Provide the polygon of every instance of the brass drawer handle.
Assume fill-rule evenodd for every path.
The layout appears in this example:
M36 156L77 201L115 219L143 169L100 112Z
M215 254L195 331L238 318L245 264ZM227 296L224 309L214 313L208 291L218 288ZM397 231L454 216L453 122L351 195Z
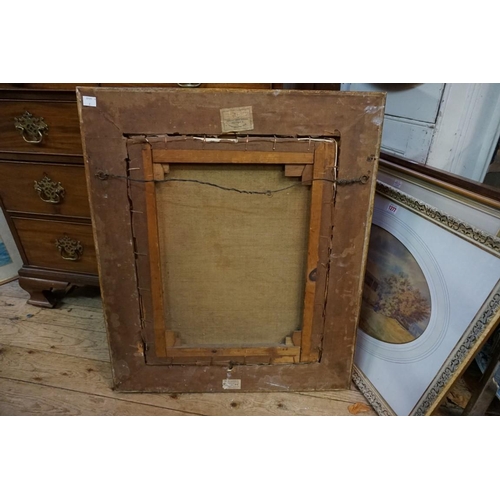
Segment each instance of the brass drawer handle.
M57 204L61 202L65 195L65 191L60 182L53 182L44 172L44 177L39 181L34 181L34 189L38 194L41 200L47 203Z
M176 84L180 87L187 88L195 88L200 86L202 84L200 83L178 83Z
M66 233L64 237L56 240L55 244L60 253L62 258L65 260L77 261L80 260L83 254L83 246L80 241L75 240L70 238Z
M48 125L44 121L43 117L37 118L27 111L20 117L14 118L15 128L20 131L22 137L27 143L36 144L41 143L43 139L43 134L48 134Z

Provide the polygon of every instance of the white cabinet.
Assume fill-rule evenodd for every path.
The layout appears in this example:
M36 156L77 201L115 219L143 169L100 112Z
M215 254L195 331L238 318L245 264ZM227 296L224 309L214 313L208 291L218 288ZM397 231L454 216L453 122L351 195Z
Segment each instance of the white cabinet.
M382 139L382 149L387 152L408 158L422 163L426 162L434 131L434 127L432 127L407 120L400 119L385 115Z
M482 181L489 165L500 134L500 84L457 84L453 83L389 84L350 83L341 85L342 90L359 91L387 91L387 99L382 144L382 150L420 162L478 181Z
M388 92L388 96L386 104L386 115L434 124L436 119L445 84L441 83L407 84L379 84L353 83L343 85L350 85L349 89L343 87L343 90L360 91L376 91Z

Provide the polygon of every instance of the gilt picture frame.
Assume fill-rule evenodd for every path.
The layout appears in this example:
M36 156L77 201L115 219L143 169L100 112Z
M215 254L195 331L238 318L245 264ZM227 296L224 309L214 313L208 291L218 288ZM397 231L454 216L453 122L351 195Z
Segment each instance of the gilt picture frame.
M362 305L358 333L353 380L380 415L429 415L437 408L449 389L479 351L500 320L500 241L495 234L499 219L496 208L455 194L442 187L438 189L414 178L404 177L383 168L378 178ZM480 230L469 222L478 220L487 212L489 218ZM460 219L450 213L460 213Z

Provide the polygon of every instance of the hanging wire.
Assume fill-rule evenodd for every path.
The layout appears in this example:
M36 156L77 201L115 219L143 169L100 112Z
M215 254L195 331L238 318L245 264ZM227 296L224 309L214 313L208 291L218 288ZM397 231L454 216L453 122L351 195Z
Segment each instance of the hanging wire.
M240 194L261 195L271 196L272 194L288 190L298 186L302 186L302 184L298 182L284 187L272 190L246 190L225 186L210 182L195 179L173 178L158 180L133 179L127 176L107 173L99 170L95 175L100 180L107 180L110 178L116 178L138 183L158 183L177 182L194 183L208 186L227 191L235 192ZM359 183L364 184L369 181L369 176L365 175L355 179L337 179L313 178L312 181L321 181L328 182L339 185L347 185Z

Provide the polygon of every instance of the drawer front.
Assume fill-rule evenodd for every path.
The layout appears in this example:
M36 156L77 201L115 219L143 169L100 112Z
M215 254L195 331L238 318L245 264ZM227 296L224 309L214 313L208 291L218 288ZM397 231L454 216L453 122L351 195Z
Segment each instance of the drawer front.
M5 208L9 211L26 212L42 214L48 214L90 218L90 213L84 168L82 166L41 164L33 163L20 163L0 162L0 197L3 201Z
M77 107L76 103L55 102L17 101L0 101L0 151L54 154L82 154L81 140Z
M12 217L16 229L27 258L29 265L66 271L97 274L97 266L95 250L91 225L32 219L24 219ZM56 242L60 243L58 248Z

